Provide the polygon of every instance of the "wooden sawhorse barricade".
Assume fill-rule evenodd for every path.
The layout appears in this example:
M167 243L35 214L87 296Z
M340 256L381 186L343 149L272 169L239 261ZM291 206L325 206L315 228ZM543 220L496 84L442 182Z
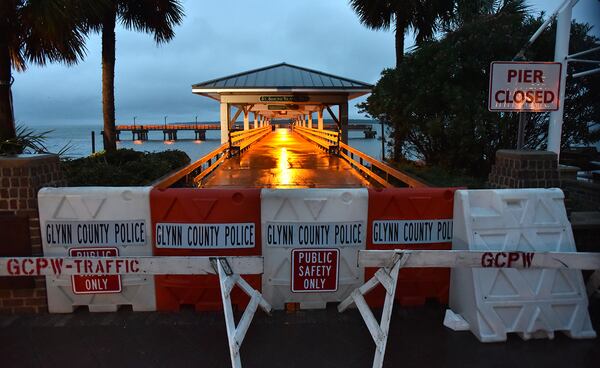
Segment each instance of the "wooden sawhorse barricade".
M559 269L590 270L595 271L590 278L587 286L588 296L596 292L600 286L600 253L550 252L491 252L459 250L360 250L358 260L359 267L375 267L379 268L375 275L338 305L338 311L343 313L352 303L356 305L375 343L376 347L373 363L374 368L382 368L384 358L399 271L401 267L412 268L436 267L449 268L465 267L472 268L479 268L483 266L485 260L501 258L512 262L498 262L485 265L490 268L512 268L523 269L536 268ZM385 288L386 296L380 322L377 321L366 302L363 296L375 288L379 283Z

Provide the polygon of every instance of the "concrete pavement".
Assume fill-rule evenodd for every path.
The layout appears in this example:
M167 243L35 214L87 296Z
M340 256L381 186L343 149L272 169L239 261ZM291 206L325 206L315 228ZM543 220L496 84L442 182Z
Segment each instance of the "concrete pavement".
M128 311L94 314L84 311L63 315L0 316L0 367L226 367L230 366L223 316L221 313L197 313L188 309L178 313L135 313ZM554 367L567 368L600 366L600 340L572 340L559 333L554 340L540 340L524 341L512 334L506 343L482 344L469 332L453 332L442 325L445 306L434 304L418 308L394 308L384 367ZM244 340L241 352L244 367L371 367L374 345L367 330L356 309L340 314L333 308L317 311L302 311L294 313L276 312L270 317L258 312ZM594 300L590 308L595 329L600 332L600 300Z

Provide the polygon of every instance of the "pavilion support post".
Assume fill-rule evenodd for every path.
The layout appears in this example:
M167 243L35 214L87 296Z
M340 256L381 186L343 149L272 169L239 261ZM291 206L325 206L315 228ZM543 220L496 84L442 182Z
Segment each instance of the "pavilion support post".
M256 129L258 128L258 113L256 112L255 111L254 116L253 128Z
M221 138L221 144L228 142L229 138L229 129L230 113L231 111L229 103L220 103L220 116Z
M320 107L317 113L318 113L318 120L317 127L319 130L323 130L324 129L323 116L323 107Z
M338 118L340 126L341 134L341 141L346 144L348 144L348 103L346 100L346 102L339 105L339 114Z
M309 112L308 117L308 128L312 129L313 127L313 123L312 112Z
M243 114L244 112L243 123L243 130L245 131L249 130L249 110L245 109L244 108Z

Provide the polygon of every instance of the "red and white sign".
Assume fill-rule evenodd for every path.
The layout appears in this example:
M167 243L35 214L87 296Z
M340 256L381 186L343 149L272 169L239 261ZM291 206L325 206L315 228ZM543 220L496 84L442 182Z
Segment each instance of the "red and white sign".
M74 275L72 278L72 289L74 294L93 294L118 293L122 291L121 279L121 275ZM88 257L92 258L105 257L114 257L118 256L118 249L114 247L98 247L94 248L90 247L82 247L78 248L69 248L69 256L74 257Z
M291 286L292 292L336 292L338 287L339 249L292 249L292 281Z
M560 80L562 64L555 62L491 62L489 87L488 110L495 111L531 112L555 111L559 109L560 85Z

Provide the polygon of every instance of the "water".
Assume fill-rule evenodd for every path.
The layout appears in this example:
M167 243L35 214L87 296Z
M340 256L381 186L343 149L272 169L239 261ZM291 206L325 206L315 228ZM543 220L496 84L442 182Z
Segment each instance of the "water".
M128 148L140 151L154 152L177 149L186 152L193 162L220 146L220 131L209 130L206 134L206 141L194 141L194 131L178 131L178 141L170 142L163 141L163 133L159 131L149 133L149 141L132 141L130 132L121 133L121 140L118 144L118 148ZM38 125L31 128L37 132L52 131L47 134L46 145L50 152L58 152L66 145L70 146L66 156L74 158L83 157L92 154L91 135L92 130L96 132L96 151L102 150L101 125ZM349 145L381 161L381 142L378 138L372 139L365 139L362 130L350 130L349 135ZM380 129L378 125L373 125L379 138Z

